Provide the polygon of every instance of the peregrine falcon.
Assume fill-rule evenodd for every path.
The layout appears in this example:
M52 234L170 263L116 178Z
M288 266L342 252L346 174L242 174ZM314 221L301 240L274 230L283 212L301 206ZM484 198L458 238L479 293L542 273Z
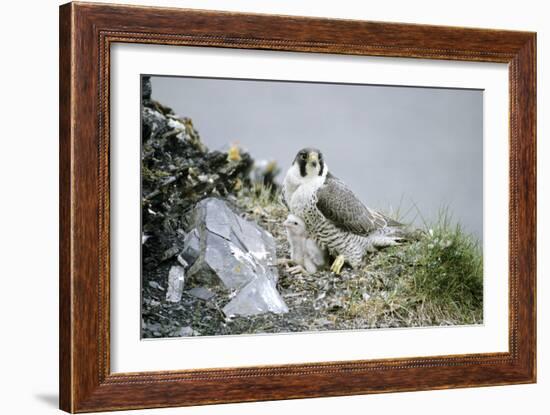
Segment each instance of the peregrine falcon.
M374 252L379 248L395 245L406 237L403 225L364 205L344 183L329 172L321 151L311 148L306 148L299 151L286 174L283 185L283 198L290 212L303 220L309 235L322 247L326 248L332 256L336 257L331 267L332 272L340 273L345 261L355 268L361 265L367 252Z
M283 225L285 226L287 232L287 236L290 246L290 252L291 260L297 265L290 269L291 273L297 273L305 271L309 273L315 273L320 268L325 267L327 260L327 252L319 247L315 241L308 236L303 220L293 214L289 214Z

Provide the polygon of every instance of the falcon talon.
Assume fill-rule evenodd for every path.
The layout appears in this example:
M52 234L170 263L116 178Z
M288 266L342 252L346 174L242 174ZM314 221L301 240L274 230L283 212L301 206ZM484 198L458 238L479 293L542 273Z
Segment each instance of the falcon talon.
M335 273L336 275L340 275L342 269L345 262L345 257L342 255L338 255L335 259L331 267L331 272Z
M280 265L284 265L288 267L289 265L294 263L295 262L291 259L285 258L280 258L277 260L277 264Z
M288 272L292 275L295 275L308 274L306 270L300 265L296 265L296 266L288 268Z

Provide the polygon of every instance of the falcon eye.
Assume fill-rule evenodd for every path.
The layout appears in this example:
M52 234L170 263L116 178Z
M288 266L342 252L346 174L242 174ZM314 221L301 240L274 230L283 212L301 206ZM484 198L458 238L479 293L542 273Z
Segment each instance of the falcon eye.
M300 156L303 160L307 159L307 154L305 153L301 153Z

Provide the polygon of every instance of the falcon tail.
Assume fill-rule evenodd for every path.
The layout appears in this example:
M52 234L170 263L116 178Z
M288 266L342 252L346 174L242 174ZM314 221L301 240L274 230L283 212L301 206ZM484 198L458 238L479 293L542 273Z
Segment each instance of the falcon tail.
M402 242L409 240L409 233L404 229L400 227L388 226L377 230L373 232L366 237L369 243L369 251L375 251L378 249L398 245Z

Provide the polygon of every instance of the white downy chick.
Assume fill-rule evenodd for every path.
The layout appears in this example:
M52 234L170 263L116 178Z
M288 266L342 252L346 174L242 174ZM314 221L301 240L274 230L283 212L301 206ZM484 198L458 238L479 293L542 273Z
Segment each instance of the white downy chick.
M314 273L319 269L324 267L327 262L327 254L326 250L321 249L313 239L309 238L306 229L305 224L302 219L290 213L283 224L287 232L287 236L290 246L290 252L291 260L309 273Z

